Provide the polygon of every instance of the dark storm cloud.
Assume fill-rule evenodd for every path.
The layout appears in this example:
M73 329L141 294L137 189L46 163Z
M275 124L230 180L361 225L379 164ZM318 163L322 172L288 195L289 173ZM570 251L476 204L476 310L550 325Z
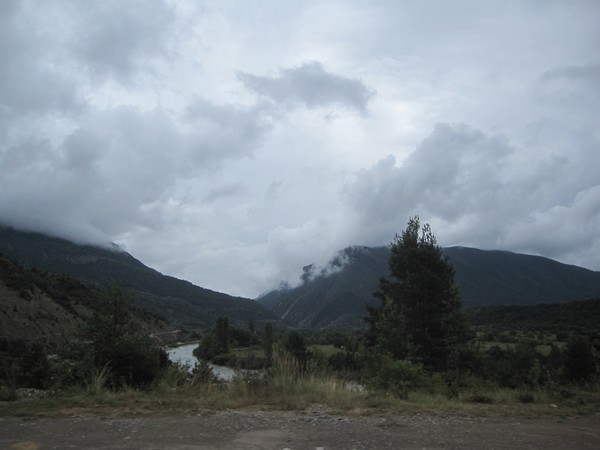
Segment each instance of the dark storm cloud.
M370 99L374 94L363 82L326 71L320 62L312 62L296 67L282 70L278 77L258 76L239 72L238 77L247 88L278 103L299 103L311 108L333 105L337 105L356 110L361 113L365 113Z

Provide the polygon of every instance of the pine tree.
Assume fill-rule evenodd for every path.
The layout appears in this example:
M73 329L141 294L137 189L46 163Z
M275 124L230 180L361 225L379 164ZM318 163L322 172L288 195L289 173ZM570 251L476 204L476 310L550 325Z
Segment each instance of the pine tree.
M418 216L409 220L406 230L392 242L389 264L393 280L381 279L379 289L374 295L382 301L380 307L368 307L369 315L366 319L370 326L368 342L397 359L401 359L406 356L436 370L448 369L449 364L469 335L461 307L460 295L454 280L454 268L444 256L428 224L421 226Z

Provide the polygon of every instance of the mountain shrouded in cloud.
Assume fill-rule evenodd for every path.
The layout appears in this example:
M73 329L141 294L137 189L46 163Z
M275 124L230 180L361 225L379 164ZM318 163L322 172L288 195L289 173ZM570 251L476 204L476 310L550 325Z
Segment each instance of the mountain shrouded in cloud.
M370 4L357 1L264 2L253 5L240 1L49 1L0 1L0 223L84 242L117 242L150 266L209 288L237 295L256 296L285 281L294 286L304 265L323 266L337 249L353 245L386 245L414 213L431 223L442 245L466 245L533 253L598 270L600 249L600 141L599 62L597 54L600 7L594 2L509 1L498 4L470 1L453 4L401 1Z

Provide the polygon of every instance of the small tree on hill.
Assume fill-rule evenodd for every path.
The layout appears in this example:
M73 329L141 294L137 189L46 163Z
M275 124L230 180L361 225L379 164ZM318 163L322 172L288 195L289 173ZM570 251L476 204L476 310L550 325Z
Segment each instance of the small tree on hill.
M114 387L119 387L125 384L136 387L149 384L160 374L160 370L167 364L166 352L157 345L150 337L133 319L131 312L132 296L117 288L111 288L104 293L96 311L82 328L82 340L91 346L91 354L93 365L99 370L108 370L110 377L109 383Z
M418 216L409 220L406 230L392 242L389 263L392 276L391 280L381 278L379 290L374 294L381 302L380 307L368 307L369 316L365 320L371 325L367 337L367 343L397 359L409 358L437 370L443 370L449 367L452 355L457 355L460 345L468 340L469 335L464 317L462 313L460 296L454 280L454 269L444 256L428 224L421 226Z

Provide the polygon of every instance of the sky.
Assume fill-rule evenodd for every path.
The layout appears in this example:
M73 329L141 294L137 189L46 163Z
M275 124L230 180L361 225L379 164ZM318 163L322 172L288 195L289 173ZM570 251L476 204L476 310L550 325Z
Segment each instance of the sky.
M440 245L499 249L539 255L600 271L600 2L595 0L441 1L311 1L59 0L55 1L1 0L0 5L0 223L25 230L42 232L83 243L116 243L144 263L160 271L221 292L254 298L284 283L296 284L306 264L326 265L335 252L351 245L386 246L414 214L430 224Z

